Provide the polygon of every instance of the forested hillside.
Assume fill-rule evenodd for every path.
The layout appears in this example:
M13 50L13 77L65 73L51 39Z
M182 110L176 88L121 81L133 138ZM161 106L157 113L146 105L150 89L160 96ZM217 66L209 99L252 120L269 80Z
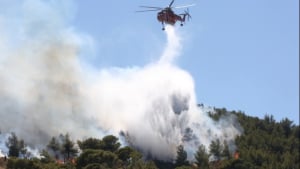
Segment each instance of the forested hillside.
M238 168L252 168L275 169L294 169L299 168L299 140L300 136L299 131L299 125L294 124L293 122L286 118L281 120L280 122L275 122L273 115L265 115L264 119L260 119L256 117L252 117L248 116L243 113L239 112L227 112L226 109L217 109L218 115L213 116L217 119L217 116L226 113L233 113L237 115L238 119L244 130L244 133L240 136L236 138L236 142L237 150L239 154L239 158L237 159L223 160L221 168L227 169Z
M271 115L265 115L264 119L248 116L241 112L231 111L224 109L215 109L215 112L210 114L210 117L216 120L225 115L231 114L235 114L244 130L243 134L237 137L235 141L236 147L236 151L230 152L226 143L222 143L218 139L211 142L208 150L202 145L199 146L195 154L195 161L187 161L187 154L183 146L178 145L177 152L177 158L170 162L160 161L155 159L143 158L143 155L132 147L122 147L117 137L109 135L101 139L95 138L91 138L75 141L71 140L68 134L53 137L46 145L45 149L41 153L41 158L29 158L28 152L25 147L25 143L14 134L11 135L7 142L7 146L9 149L9 158L5 160L4 158L0 159L0 168L15 169L102 169L106 168L121 169L125 168L140 169L153 169L157 168L166 169L170 168L185 169L193 168L226 169L295 169L299 168L299 126L288 119L283 119L277 123Z

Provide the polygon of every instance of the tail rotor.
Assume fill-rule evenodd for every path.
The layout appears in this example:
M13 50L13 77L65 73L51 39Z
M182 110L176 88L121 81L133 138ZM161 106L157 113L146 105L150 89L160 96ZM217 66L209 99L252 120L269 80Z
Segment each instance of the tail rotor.
M187 17L188 22L191 18L192 18L190 14L189 13L189 8L187 8L184 12L184 16Z
M188 21L192 18L190 14L189 13L189 8L187 8L184 12L183 14L179 14L183 16L183 21L181 22L185 22L187 20ZM182 23L181 25L183 25Z

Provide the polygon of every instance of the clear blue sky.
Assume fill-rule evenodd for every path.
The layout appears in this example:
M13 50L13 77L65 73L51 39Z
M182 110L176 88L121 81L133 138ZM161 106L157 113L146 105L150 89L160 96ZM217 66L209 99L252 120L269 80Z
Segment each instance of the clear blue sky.
M179 30L184 39L182 55L177 61L178 65L190 73L195 81L197 98L198 102L206 105L220 108L224 107L230 110L240 110L251 116L263 118L265 114L273 114L277 122L286 117L299 125L299 0L293 0L217 0L177 0L174 5L196 3L197 5L189 9L193 19ZM142 66L156 59L164 49L166 37L161 29L161 25L156 19L156 12L138 13L133 12L140 9L138 5L165 6L171 1L165 0L132 0L128 1L112 0L106 1L84 0L75 0L76 11L72 23L76 30L90 35L94 41L94 48L86 53L87 59L99 68L115 66L117 67ZM175 10L179 13L183 10Z

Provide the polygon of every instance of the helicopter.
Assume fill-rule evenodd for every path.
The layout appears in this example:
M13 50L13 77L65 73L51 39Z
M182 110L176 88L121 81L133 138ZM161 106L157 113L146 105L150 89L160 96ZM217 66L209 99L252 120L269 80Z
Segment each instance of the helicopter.
M159 11L157 14L157 20L162 23L162 30L165 30L165 24L174 25L175 25L176 22L179 21L181 26L183 26L183 22L184 24L187 18L188 21L191 17L191 16L189 13L188 7L196 5L194 4L182 6L176 6L174 7L172 6L175 0L172 0L169 5L168 7L163 8L159 7L147 6L139 6L143 8L148 8L147 10L143 10L137 11L135 12L144 12L155 11ZM184 11L184 13L180 14L175 14L173 10L172 9L175 8L187 8L188 9Z

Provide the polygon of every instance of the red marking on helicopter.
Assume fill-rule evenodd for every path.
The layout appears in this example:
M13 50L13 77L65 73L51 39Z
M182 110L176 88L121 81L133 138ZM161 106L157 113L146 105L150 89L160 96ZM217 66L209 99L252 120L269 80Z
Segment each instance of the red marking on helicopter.
M137 12L142 12L155 11L159 11L159 10L161 11L157 13L157 17L158 21L162 23L163 28L161 29L165 30L165 24L174 25L178 20L181 24L179 25L183 26L183 22L184 24L187 18L188 20L192 17L190 16L188 8L186 7L194 6L194 4L190 5L178 6L172 7L173 4L175 0L172 0L168 7L163 8L159 7L145 6L141 6L139 7L146 8L150 8L146 10L136 11ZM187 10L183 11L185 12L181 14L175 14L175 12L171 9L175 9L173 8L187 8Z

